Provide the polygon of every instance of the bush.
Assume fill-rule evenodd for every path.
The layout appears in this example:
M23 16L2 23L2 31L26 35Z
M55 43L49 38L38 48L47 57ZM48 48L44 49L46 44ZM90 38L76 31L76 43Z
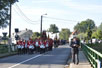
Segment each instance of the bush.
M0 45L0 54L3 53L7 53L8 51L8 46L6 45Z
M96 43L94 44L87 44L88 46L93 48L94 49L102 53L102 43Z

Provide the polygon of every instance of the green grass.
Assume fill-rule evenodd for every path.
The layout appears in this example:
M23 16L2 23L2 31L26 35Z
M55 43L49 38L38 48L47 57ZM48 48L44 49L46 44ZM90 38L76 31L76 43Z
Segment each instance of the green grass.
M98 43L94 44L86 44L89 46L101 53L102 53L102 43Z

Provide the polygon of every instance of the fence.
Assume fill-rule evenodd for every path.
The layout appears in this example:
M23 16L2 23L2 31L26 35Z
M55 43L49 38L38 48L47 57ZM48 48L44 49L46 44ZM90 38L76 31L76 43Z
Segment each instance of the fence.
M10 51L8 50L12 51L12 52L17 50L16 46L14 45L11 46L13 47L9 47L9 45L0 45L0 54L6 53Z
M102 62L101 64L102 60L102 54L99 52L84 44L81 45L81 46L84 53L91 64L93 68L101 68Z
M8 46L6 45L0 45L0 54L3 53L7 53L8 51Z

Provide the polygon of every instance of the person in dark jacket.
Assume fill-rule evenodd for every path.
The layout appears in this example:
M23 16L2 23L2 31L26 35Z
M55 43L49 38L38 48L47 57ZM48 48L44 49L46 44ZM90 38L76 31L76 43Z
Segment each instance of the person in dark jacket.
M78 56L79 52L80 40L79 39L75 37L74 39L73 37L73 41L72 39L70 45L72 48L72 59L74 64L77 63L75 64L79 64L79 57Z

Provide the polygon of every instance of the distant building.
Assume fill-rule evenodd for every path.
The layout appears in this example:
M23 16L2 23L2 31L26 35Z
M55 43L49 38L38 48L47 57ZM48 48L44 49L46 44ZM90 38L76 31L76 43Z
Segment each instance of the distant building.
M26 29L26 30L19 31L17 34L18 35L19 35L20 40L28 40L32 37L33 33L32 30L30 30ZM14 32L12 38L13 43L16 43L15 36L16 34Z
M54 40L56 37L56 35L58 40L59 38L59 33L56 33L54 34L50 32L46 32L48 38L48 35L50 39L51 38Z

